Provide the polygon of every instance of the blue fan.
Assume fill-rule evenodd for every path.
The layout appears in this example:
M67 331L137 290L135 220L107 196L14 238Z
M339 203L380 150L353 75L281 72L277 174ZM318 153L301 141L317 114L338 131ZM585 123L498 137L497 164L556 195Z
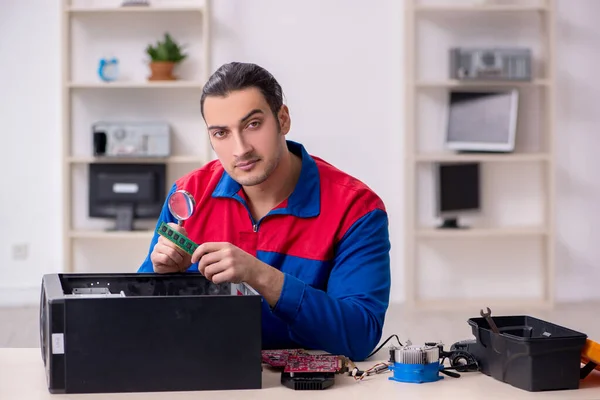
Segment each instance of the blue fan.
M388 379L400 382L411 383L421 383L434 382L444 378L439 373L445 368L440 362L440 348L436 345L414 346L408 343L406 346L393 350L390 355L393 355L393 364L389 367L394 375Z

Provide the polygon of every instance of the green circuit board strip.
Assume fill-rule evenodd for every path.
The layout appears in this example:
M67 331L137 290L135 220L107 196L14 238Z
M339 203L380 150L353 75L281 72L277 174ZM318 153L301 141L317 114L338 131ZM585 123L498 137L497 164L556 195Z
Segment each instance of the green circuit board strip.
M166 223L162 222L158 229L157 228L157 233L173 243L190 255L193 255L194 251L198 248L198 245L189 239L185 236L169 227Z

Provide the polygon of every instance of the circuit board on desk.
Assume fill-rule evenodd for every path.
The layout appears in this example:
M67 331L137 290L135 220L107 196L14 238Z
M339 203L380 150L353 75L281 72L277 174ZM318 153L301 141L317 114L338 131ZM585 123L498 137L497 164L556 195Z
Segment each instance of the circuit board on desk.
M305 373L303 372L323 372L338 373L343 369L344 363L341 357L332 355L319 355L302 354L289 356L283 372Z
M283 349L279 350L262 350L262 362L276 368L285 367L288 359L290 355L307 354L304 350L300 349Z
M346 367L345 358L336 355L324 354L310 354L302 349L283 349L279 350L262 350L262 362L276 368L282 368L285 373L308 373L323 372L340 373L344 371Z

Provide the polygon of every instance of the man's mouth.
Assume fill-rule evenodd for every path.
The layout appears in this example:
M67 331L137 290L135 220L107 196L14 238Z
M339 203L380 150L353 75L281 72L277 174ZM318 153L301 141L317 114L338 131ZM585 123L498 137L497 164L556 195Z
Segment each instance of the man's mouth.
M246 161L237 163L236 166L236 167L241 169L244 170L248 170L252 168L259 160L249 160L251 161Z

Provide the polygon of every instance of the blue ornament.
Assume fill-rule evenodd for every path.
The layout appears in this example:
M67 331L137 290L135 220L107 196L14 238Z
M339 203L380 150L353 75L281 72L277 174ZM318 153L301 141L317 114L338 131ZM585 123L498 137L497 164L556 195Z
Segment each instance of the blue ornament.
M102 58L99 63L98 72L100 79L106 82L110 82L116 80L118 77L118 60L115 58L105 59L107 58Z

